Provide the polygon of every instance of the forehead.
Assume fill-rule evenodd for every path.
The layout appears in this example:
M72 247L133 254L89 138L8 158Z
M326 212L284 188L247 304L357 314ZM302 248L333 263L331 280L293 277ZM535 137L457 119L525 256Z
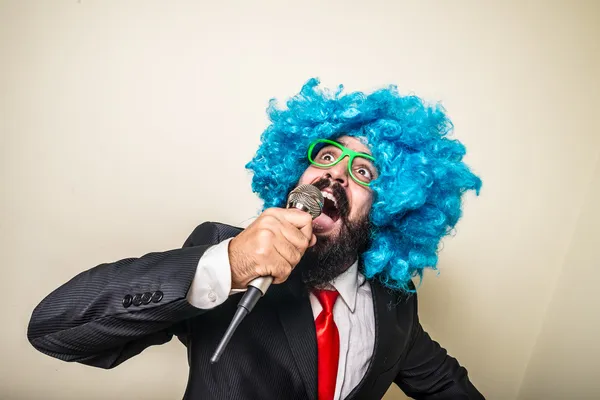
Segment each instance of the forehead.
M367 154L372 155L370 149L364 144L363 144L359 138L344 135L339 137L335 139L335 141L352 150L363 153Z

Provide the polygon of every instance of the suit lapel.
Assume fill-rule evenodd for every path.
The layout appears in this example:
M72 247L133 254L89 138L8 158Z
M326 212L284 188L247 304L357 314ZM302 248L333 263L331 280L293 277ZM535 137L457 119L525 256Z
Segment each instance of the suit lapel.
M279 300L276 305L281 323L300 374L305 386L307 393L307 399L316 400L317 396L317 346L315 328L313 316L309 298L301 282L291 276L285 284L272 286L271 290L275 288L279 291L287 291L277 296Z
M308 295L297 273L293 272L285 283L280 285L272 285L265 297L272 299L276 308L293 356L306 389L308 399L317 400L317 346L315 328L311 305ZM216 224L219 241L239 234L242 229L223 224ZM308 262L304 258L301 262Z
M406 298L402 295L399 297L398 293L394 293L377 282L372 283L373 291L377 335L373 361L375 378L378 374L391 368L399 359L403 345L408 333L401 328L401 324L398 323L399 313L398 307L403 307L402 302L406 302Z

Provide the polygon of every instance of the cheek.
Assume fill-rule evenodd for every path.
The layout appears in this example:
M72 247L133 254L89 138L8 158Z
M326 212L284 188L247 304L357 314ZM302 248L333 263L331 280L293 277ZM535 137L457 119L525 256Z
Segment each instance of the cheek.
M352 202L351 219L356 220L364 217L369 214L372 204L372 193L368 191L365 192L361 187L361 191L352 193L353 202Z
M312 182L321 177L323 174L322 170L319 169L311 166L312 167L307 168L300 178L298 182L299 186L301 184L307 184Z

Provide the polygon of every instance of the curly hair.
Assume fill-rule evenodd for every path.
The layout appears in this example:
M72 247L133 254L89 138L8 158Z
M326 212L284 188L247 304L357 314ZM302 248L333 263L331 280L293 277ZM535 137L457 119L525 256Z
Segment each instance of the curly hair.
M297 185L299 178L308 166L307 150L311 142L318 138L333 139L345 135L364 138L376 160L379 176L371 185L373 192L373 203L369 218L372 226L370 247L362 254L362 270L367 279L379 279L386 287L412 293L411 278L418 276L422 279L424 268L436 268L438 247L442 237L450 233L461 216L461 196L468 190L475 190L478 195L482 181L461 161L466 151L462 143L449 137L453 126L441 105L427 105L417 96L401 96L394 85L367 95L361 92L342 94L343 86L334 91L319 88L319 80L314 78L306 83L298 94L288 100L285 108L278 108L276 100L271 99L267 110L271 123L262 134L259 149L246 168L253 172L252 189L264 202L264 208L283 206L290 190Z

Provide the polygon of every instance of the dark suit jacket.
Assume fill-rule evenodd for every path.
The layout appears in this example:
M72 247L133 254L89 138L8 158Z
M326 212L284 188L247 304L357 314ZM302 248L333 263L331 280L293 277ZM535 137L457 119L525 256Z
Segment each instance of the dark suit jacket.
M184 399L317 399L317 349L314 322L308 295L294 274L282 285L273 285L239 327L218 364L210 365L209 359L231 319L241 294L232 296L222 305L212 310L196 309L185 300L201 256L207 248L239 233L240 229L218 223L204 223L196 228L182 248L101 265L79 274L45 298L34 310L28 329L28 339L35 348L44 353L65 361L73 361L102 368L112 368L143 351L147 347L168 342L175 334L186 345L190 372ZM365 376L349 397L353 399L380 399L394 381L409 396L422 399L479 399L484 398L469 381L465 370L423 331L417 316L417 297L388 290L373 280L372 288L375 317L375 346L372 360Z

